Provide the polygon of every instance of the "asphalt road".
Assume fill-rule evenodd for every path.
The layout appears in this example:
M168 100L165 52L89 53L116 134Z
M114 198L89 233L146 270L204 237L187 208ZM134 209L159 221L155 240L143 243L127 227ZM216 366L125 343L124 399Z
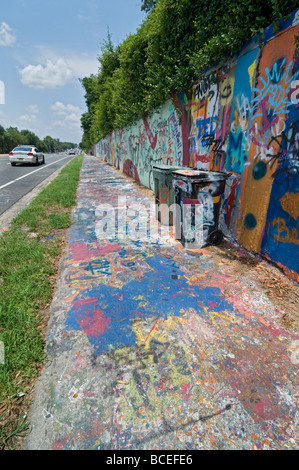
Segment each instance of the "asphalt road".
M21 165L17 164L16 166L12 167L7 156L0 156L0 215L2 214L10 208L20 199L33 189L45 179L58 169L63 166L75 156L62 153L60 154L45 154L45 164L36 166L27 164Z

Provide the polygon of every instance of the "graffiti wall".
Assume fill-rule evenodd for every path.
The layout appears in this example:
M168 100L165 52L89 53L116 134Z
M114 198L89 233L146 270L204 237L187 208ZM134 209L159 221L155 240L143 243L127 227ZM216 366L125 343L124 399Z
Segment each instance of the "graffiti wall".
M201 81L193 85L189 90L183 91L151 115L128 128L116 131L96 144L96 154L142 184L153 189L152 167L156 164L187 165L193 168L226 171L230 173L222 199L222 207L220 225L226 235L238 241L246 248L267 258L280 266L294 279L299 280L299 65L299 49L296 45L296 38L299 34L299 9L274 33L273 25L266 29L262 45L254 38L245 45L242 50L223 67L209 71Z
M150 189L154 189L153 172L153 166L161 164L170 165L183 165L183 147L180 123L177 114L174 103L170 100L158 110L129 127L115 131L99 142L96 146L95 153L109 163L119 169L126 174Z

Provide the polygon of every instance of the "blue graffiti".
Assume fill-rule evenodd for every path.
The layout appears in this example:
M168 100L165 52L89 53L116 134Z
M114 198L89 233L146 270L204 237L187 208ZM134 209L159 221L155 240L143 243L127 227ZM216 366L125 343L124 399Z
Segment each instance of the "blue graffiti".
M226 169L229 171L233 171L236 173L240 174L243 172L247 158L248 153L248 149L249 149L247 140L245 135L242 130L240 124L237 128L236 133L232 131L230 132L228 137L227 152L227 162Z
M216 117L211 117L209 118L203 119L199 119L196 123L196 125L198 129L198 138L208 136L215 133L216 127Z

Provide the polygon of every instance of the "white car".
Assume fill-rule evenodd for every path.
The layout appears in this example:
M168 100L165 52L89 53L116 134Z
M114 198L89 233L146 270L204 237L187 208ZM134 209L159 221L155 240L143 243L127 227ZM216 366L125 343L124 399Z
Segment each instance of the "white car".
M14 166L18 163L29 163L37 165L40 163L44 164L45 163L45 159L44 154L39 152L35 146L27 145L20 145L16 147L9 153L9 159L12 166Z

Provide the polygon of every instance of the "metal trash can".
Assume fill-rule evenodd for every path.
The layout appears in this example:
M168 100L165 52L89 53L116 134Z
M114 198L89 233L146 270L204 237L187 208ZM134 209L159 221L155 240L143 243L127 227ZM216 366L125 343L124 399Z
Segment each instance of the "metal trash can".
M173 211L169 209L174 203L174 194L172 182L172 171L177 170L188 169L188 167L165 165L153 165L154 179L155 205L156 215L156 219L163 225L173 225Z
M172 172L175 205L174 220L176 238L187 248L201 248L207 245L218 245L223 240L223 234L218 228L219 217L221 204L221 195L224 193L226 180L230 175L229 173L201 170L180 170Z

